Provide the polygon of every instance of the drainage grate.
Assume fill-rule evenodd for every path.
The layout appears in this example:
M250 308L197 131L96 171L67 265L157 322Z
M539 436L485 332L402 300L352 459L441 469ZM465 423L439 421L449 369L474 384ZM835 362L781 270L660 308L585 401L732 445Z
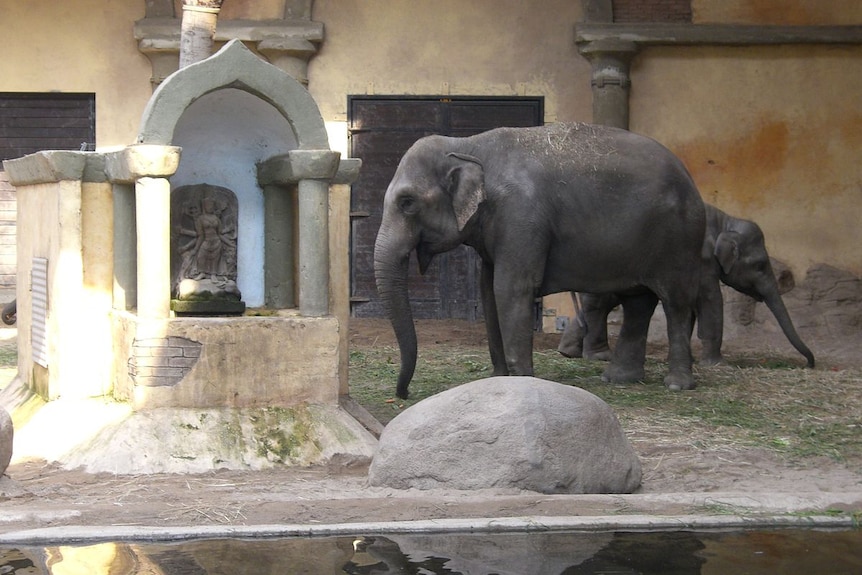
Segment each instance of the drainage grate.
M31 342L33 361L46 368L48 367L47 317L48 303L48 260L44 258L33 258L31 276L32 309L31 330Z

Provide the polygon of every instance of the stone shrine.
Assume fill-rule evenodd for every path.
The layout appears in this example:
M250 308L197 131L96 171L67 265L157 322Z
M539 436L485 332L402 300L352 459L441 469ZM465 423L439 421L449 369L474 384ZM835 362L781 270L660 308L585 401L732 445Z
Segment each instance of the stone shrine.
M18 192L18 379L0 398L16 422L16 457L38 457L67 466L119 473L177 472L322 463L334 457L368 458L376 441L344 408L357 409L347 396L349 183L358 176L359 163L331 150L321 113L302 83L256 56L238 41L231 41L213 56L175 72L158 86L144 111L136 143L108 152L45 151L3 163Z

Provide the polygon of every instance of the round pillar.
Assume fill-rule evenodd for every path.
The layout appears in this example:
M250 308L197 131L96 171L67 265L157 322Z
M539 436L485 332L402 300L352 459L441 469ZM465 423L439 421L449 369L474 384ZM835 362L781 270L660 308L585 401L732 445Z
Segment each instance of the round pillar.
M638 49L635 43L617 40L597 40L578 45L580 53L589 60L592 66L593 123L628 129L629 121L630 63Z
M265 306L279 310L296 307L294 260L295 211L294 207L296 184L280 185L272 183L263 185L264 203L264 258Z
M158 319L170 317L170 287L171 283L170 266L170 183L168 179L157 177L141 177L135 183L137 226L137 300L139 317Z
M328 223L329 191L329 180L304 179L299 181L298 212L299 220L299 305L300 313L307 316L320 316L329 314L329 227Z

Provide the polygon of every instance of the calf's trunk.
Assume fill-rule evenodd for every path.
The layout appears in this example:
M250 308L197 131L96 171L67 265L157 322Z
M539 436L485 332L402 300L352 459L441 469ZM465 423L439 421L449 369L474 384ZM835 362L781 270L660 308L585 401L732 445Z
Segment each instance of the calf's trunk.
M804 343L798 334L790 318L789 314L777 288L768 290L766 293L762 292L765 303L777 320L784 334L790 342L807 360L807 367L812 368L815 366L815 359L813 354L810 350Z

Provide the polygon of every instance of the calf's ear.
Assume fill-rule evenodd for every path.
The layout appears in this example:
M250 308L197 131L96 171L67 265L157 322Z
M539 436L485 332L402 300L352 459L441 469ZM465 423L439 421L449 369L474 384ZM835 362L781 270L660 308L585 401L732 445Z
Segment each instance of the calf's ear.
M739 258L739 234L736 232L722 232L716 239L715 247L713 252L722 269L725 274L729 274L735 264Z
M454 160L453 165L447 173L447 190L451 197L459 231L463 229L466 224L475 213L479 206L486 198L484 186L484 169L479 159L469 155L452 152L446 156Z

